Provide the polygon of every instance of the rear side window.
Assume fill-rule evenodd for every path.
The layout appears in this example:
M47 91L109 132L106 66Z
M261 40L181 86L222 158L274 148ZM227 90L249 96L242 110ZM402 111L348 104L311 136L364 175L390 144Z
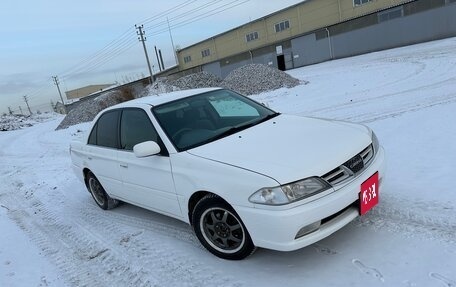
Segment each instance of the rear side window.
M157 133L152 124L147 114L141 109L125 109L122 113L121 121L120 126L120 139L121 149L128 150L133 150L133 147L137 144L148 141L153 141L159 143L158 137Z
M118 148L118 124L120 111L111 111L104 114L98 119L96 131L96 137L97 145L100 146L112 148Z

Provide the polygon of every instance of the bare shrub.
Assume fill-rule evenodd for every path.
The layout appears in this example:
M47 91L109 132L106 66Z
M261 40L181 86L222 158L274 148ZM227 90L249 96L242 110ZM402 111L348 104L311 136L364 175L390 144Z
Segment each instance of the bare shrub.
M119 102L123 102L128 101L135 99L135 97L133 91L130 87L125 87L121 89L120 90L118 94L118 98Z

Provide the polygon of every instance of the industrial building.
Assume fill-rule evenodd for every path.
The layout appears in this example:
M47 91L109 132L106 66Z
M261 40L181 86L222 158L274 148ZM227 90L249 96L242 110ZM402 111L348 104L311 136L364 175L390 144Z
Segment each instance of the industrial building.
M173 73L177 76L203 71L207 71L224 78L233 70L243 65L251 63L260 63L276 67L282 70L290 69L334 59L449 37L456 36L456 0L308 0L282 10L177 51L179 64L177 69L173 69L168 74Z
M76 89L68 91L65 92L66 96L68 100L73 100L82 98L92 94L98 92L105 90L106 88L114 86L116 84L100 84L98 85L91 85Z

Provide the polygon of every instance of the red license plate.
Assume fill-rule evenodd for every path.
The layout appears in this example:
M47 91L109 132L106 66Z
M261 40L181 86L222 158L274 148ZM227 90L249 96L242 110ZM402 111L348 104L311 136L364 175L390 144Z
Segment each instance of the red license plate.
M359 195L360 205L360 215L364 215L376 205L378 204L379 200L379 176L377 172L368 179L363 183L361 185L361 191Z

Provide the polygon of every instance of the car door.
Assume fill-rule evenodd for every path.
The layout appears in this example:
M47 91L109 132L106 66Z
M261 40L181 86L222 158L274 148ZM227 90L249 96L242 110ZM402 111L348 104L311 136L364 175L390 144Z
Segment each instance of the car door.
M118 158L123 184L122 198L127 201L137 205L176 217L182 217L174 185L171 168L170 158L147 113L143 109L137 108L127 108L122 111L120 123L120 148L118 154ZM137 158L133 152L133 147L137 144L147 141L153 141L158 143L163 151L159 155L142 158Z
M112 111L109 111L100 116L93 128L89 137L84 160L88 169L90 169L100 182L108 194L113 197L117 197L122 189L122 182L120 178L120 172L117 157L117 150L119 143L118 129L120 116L120 110L116 110Z

